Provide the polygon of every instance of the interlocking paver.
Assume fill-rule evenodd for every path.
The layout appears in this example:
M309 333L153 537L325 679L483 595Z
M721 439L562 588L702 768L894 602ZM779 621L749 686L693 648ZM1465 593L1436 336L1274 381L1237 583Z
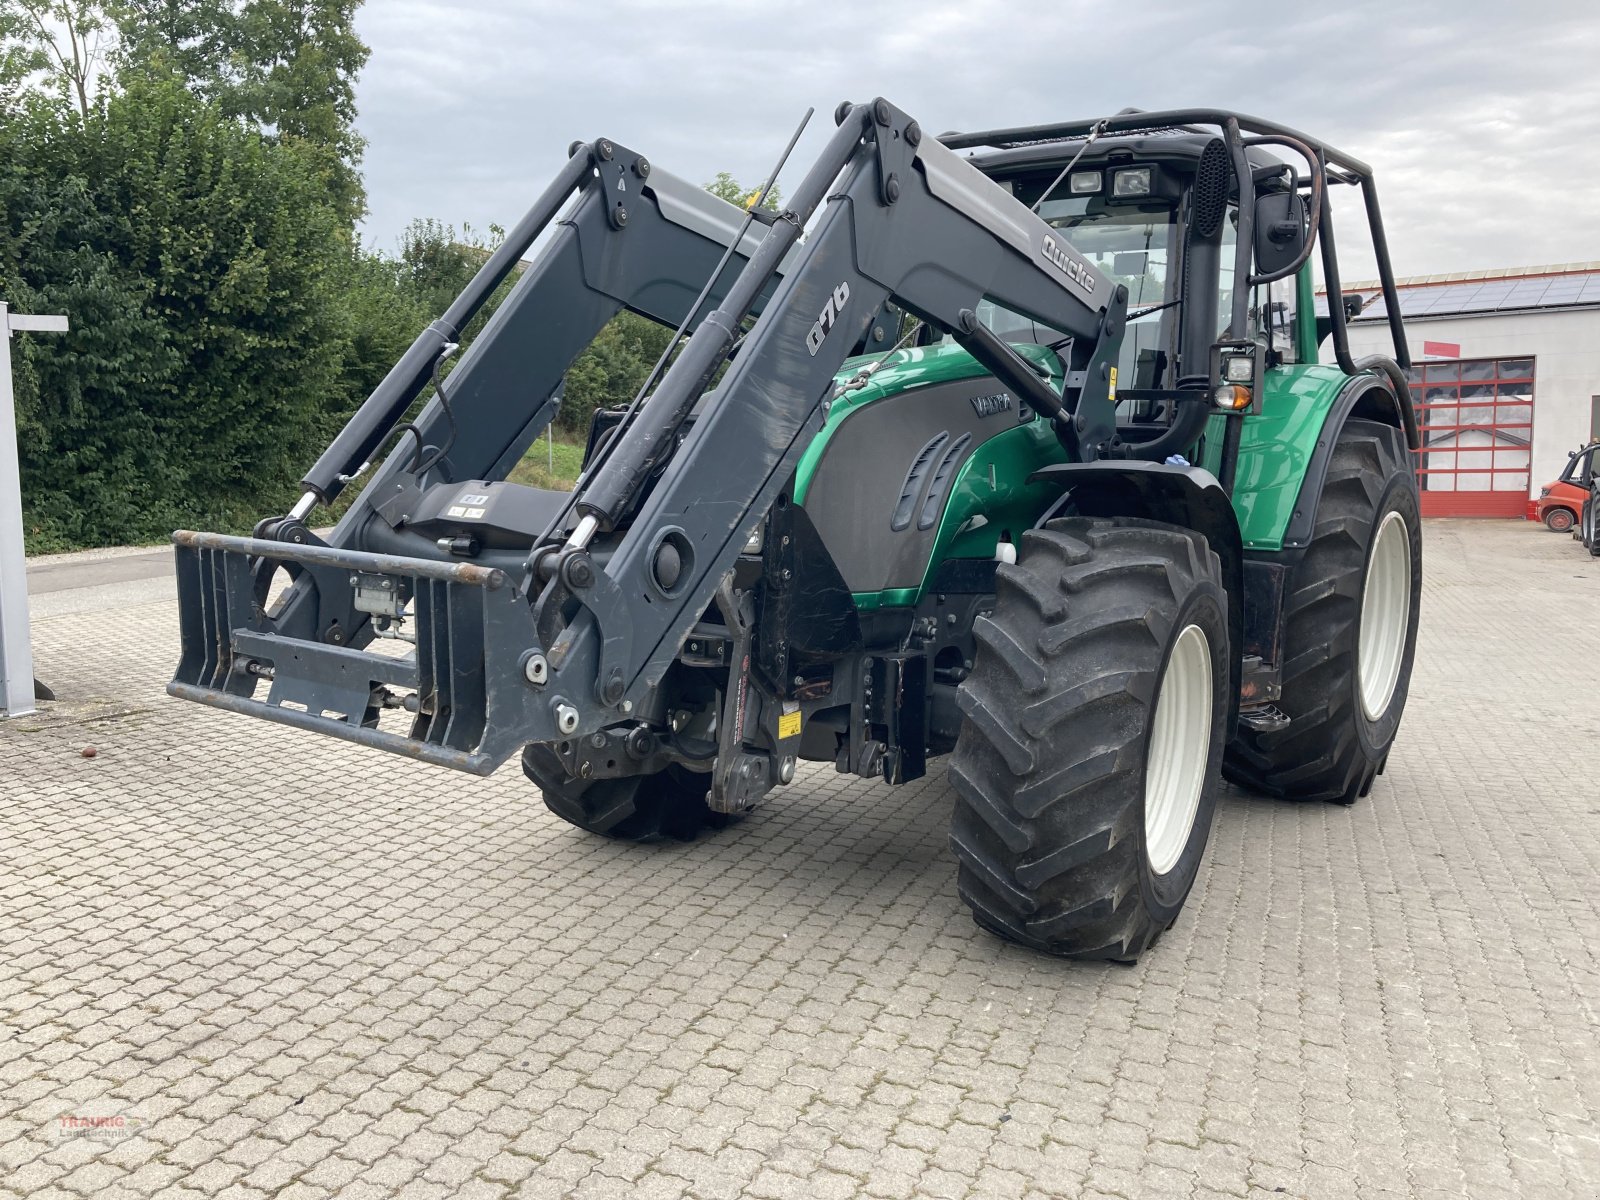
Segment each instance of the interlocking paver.
M942 777L894 790L812 768L741 825L691 846L619 846L584 836L549 816L513 764L483 782L165 699L162 690L177 641L171 601L72 605L36 622L38 667L67 701L0 731L0 1195L736 1197L913 1196L1591 1196L1600 1193L1600 888L1600 802L1593 787L1600 703L1590 701L1600 649L1600 566L1564 539L1515 524L1428 523L1423 631L1403 738L1371 796L1348 810L1225 794L1199 885L1177 925L1136 968L1058 963L1004 945L977 931L954 895ZM118 1138L65 1137L62 1116L123 1116Z

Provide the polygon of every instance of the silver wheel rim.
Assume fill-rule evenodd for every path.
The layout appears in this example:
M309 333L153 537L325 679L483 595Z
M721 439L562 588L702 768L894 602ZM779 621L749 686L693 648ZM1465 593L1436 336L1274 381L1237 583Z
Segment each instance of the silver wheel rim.
M1390 511L1382 521L1372 544L1363 596L1359 633L1358 666L1358 686L1363 711L1368 721L1376 721L1387 711L1397 685L1403 660L1411 600L1411 562L1409 530L1400 512Z
M1191 836L1204 786L1211 739L1213 685L1212 666L1208 639L1198 625L1190 624L1179 633L1169 657L1158 695L1152 723L1145 774L1145 850L1153 873L1164 876L1176 866Z

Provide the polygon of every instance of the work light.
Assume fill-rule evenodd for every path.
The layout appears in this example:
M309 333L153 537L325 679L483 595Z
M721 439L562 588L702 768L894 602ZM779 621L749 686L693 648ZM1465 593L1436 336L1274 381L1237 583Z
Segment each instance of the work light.
M1115 173L1113 179L1113 198L1130 198L1150 195L1152 183L1152 168L1144 167L1120 170Z
M1070 179L1070 190L1072 194L1086 194L1099 192L1102 187L1102 171L1090 171L1074 172Z

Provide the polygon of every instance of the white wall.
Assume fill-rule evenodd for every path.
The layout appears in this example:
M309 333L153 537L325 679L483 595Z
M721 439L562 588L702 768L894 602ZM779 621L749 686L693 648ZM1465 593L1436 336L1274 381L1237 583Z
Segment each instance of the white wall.
M1568 311L1491 314L1406 321L1406 334L1413 359L1421 360L1424 339L1460 344L1462 358L1534 357L1535 361L1533 452L1529 495L1558 476L1567 463L1567 454L1590 436L1591 396L1600 395L1600 308ZM1393 353L1386 323L1364 321L1350 328L1350 346L1355 357L1370 353ZM1332 362L1331 338L1322 345L1324 361Z

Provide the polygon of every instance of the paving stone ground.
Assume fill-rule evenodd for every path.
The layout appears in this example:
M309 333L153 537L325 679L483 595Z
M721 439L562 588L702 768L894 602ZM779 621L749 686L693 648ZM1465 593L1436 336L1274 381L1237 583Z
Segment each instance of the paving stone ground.
M976 929L955 895L943 772L898 790L811 769L741 826L691 845L613 846L549 816L513 764L486 782L164 698L177 631L170 594L56 604L36 625L38 670L66 699L46 715L0 725L0 1196L697 1197L1589 1197L1600 1193L1600 886L1600 566L1569 540L1520 523L1429 523L1424 614L1411 706L1386 774L1355 808L1285 805L1230 791L1223 799L1199 884L1177 926L1134 968L1054 962L1003 944Z

